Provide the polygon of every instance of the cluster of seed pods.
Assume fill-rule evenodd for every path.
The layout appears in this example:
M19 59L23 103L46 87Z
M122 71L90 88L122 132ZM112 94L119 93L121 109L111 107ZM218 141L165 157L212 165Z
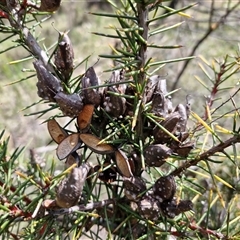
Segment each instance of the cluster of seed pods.
M59 35L59 44L55 54L55 73L49 71L40 60L34 62L38 80L37 85L39 97L57 104L64 115L76 119L77 125L77 132L69 134L54 118L48 121L48 130L53 140L58 144L56 152L59 160L65 160L68 167L77 162L77 166L72 168L70 174L57 186L55 203L59 207L69 208L77 203L82 193L83 187L89 172L95 172L101 180L110 184L116 180L118 175L122 178L124 190L124 197L131 207L147 219L156 220L161 215L172 218L181 213L192 209L192 202L188 200L176 200L175 194L176 190L176 185L174 177L170 175L159 178L149 190L146 186L146 182L141 176L143 171L139 154L133 147L130 153L126 153L126 148L107 143L96 134L104 121L103 128L112 121L122 119L133 115L134 110L131 96L127 99L126 95L134 96L134 89L131 84L127 85L123 70L117 70L113 71L109 80L104 87L100 85L99 79L93 67L89 67L81 79L82 88L80 92L70 94L66 92L73 69L73 50L68 34L64 33ZM154 139L143 148L143 156L146 167L160 167L166 162L168 157L174 154L186 158L194 146L194 142L188 140L188 134L186 126L189 114L189 105L178 104L174 109L170 98L168 94L165 80L156 75L151 77L147 80L143 99L144 104L152 106L147 110L155 116L156 123L148 121L145 126L149 134ZM102 166L98 165L93 167L88 163L83 161L80 153L82 148L86 148L97 154L103 155L105 160L103 167L107 170L102 171ZM102 114L96 116L96 110ZM96 131L91 131L93 126Z

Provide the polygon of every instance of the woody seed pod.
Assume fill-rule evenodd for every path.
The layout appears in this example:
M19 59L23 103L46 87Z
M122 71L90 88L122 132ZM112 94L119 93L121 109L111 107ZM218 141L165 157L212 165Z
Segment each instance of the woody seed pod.
M176 130L179 132L185 132L186 130L187 120L188 118L186 109L184 105L182 104L178 104L174 111L179 113L180 116L179 121L178 121Z
M54 97L64 115L71 117L77 117L83 107L83 104L82 99L79 94L75 93L71 94L67 94L63 92L58 92Z
M84 134L80 134L80 138L82 142L94 152L101 154L106 154L113 153L115 150L113 146L105 143L98 144L102 140L91 134L83 133Z
M138 203L138 209L141 215L145 218L151 220L157 220L159 218L160 212L159 202L151 195L147 195L139 202Z
M59 41L57 49L55 55L55 60L54 62L57 68L61 74L63 78L62 80L63 80L66 85L68 85L68 81L71 76L73 70L74 64L73 62L74 58L74 54L72 44L69 37L67 36L68 32L62 32L64 33L59 33Z
M56 152L59 159L59 160L63 160L64 159L77 150L81 145L80 138L78 133L73 133L75 134L72 134L67 137L62 141L60 143L57 148L57 152Z
M174 134L176 130L178 121L179 121L180 117L179 113L178 112L174 112L170 114L165 120L160 123L164 129L165 128L169 132ZM163 130L157 126L154 128L153 135L156 143L169 143L171 140L172 139L170 135Z
M38 60L34 62L33 63L33 64L36 70L38 80L37 84L38 92L38 96L46 100L48 100L52 102L56 102L55 95L59 92L63 90L60 82L54 75L47 70L42 62L43 61Z
M171 148L174 153L182 157L187 157L192 149L193 149L195 145L194 141L190 141L183 143L179 143L173 142L175 143L171 144Z
M146 184L142 178L141 177L133 176L129 178L124 177L123 179L123 183L125 188L125 195L129 200L134 201L138 201L138 195L144 192L147 188L146 189Z
M85 181L87 177L87 175L91 167L88 163L83 163L80 167L76 167L72 169L72 170L66 178L62 180L56 190L56 204L60 207L64 208L68 208L76 204L77 204L78 200L81 195Z
M184 212L189 211L193 209L193 204L191 200L181 200L179 201L181 202L177 203L176 199L171 199L173 200L168 200L163 202L160 204L161 210L163 215L169 218L173 218L178 215Z
M52 119L48 121L47 124L48 129L49 133L54 141L59 144L60 143L68 136L68 133L59 125L55 119Z
M176 185L175 180L173 176L169 175L169 176L160 177L155 183L153 186L153 192L155 196L155 198L162 202L166 200L170 200L174 197L176 190Z
M150 102L151 101L157 85L159 80L161 79L159 75L154 75L147 79L147 81L144 94L144 98L146 103Z
M108 168L104 170L100 171L101 170L101 166L99 165L95 166L94 169L95 172L98 172L98 178L102 181L108 183L112 183L110 182L116 181L117 175L117 171L116 167L110 166L111 165L108 163L104 163L104 166L103 167L105 168L109 166L111 167Z
M124 113L126 109L126 100L125 98L120 96L120 94L124 94L126 90L126 85L121 83L124 79L124 74L123 70L119 71L113 71L111 77L109 81L110 84L115 83L116 85L105 88L104 93L104 103L103 103L105 111L109 113L112 116L117 118L118 117L124 114Z
M94 89L88 87L98 86L99 84L99 80L97 76L93 67L90 67L86 72L86 73L82 80L82 91L85 105L86 104L92 104L96 106L96 107L100 105L101 100L101 96L99 92L98 88Z
M119 150L115 151L115 159L116 165L118 169L120 174L124 176L129 178L134 175L133 174L128 159L126 155L122 150L118 149Z
M170 156L173 152L170 148L164 145L160 144L153 144L155 145L150 145L146 148L144 152L145 162L148 166L152 166L159 167L165 163L165 159Z
M92 117L94 110L94 105L90 104L86 104L88 105L84 105L82 110L79 114L77 118L77 122L78 126L82 133L83 132L87 132L89 128L91 123Z

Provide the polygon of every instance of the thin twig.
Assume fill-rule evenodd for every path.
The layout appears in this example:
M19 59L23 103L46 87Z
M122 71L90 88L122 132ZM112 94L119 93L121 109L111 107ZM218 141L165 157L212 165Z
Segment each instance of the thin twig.
M238 6L240 2L239 0L231 9L227 9L225 14L222 16L221 17L216 24L213 25L212 20L214 8L213 9L213 4L212 4L210 12L209 22L208 29L204 35L200 38L194 46L192 50L188 56L189 57L194 55L196 51L201 45L214 31L218 29L221 24L223 24L226 19ZM190 62L189 60L187 61L185 61L183 66L181 70L176 77L176 79L171 89L172 90L176 89L180 80L181 77L185 71Z
M218 152L221 152L228 147L235 144L240 142L240 135L237 135L221 143L216 146L212 147L212 148L196 157L195 159L191 161L187 161L181 166L173 171L170 175L174 176L178 176L189 167L197 165L201 160L208 160L208 158Z
M85 205L84 204L80 205L77 205L70 208L63 208L55 210L52 211L53 215L57 215L70 214L79 211L87 211L92 210L94 209L103 207L111 204L115 204L115 200L113 199L106 199L108 200L104 200L97 202L89 203Z
M46 68L53 73L55 72L51 64L49 64L49 59L46 53L40 46L36 40L30 32L28 28L23 26L22 23L22 19L23 11L26 11L26 9L24 10L23 9L18 11L19 10L15 8L17 7L11 7L11 3L8 3L9 12L10 12L8 19L11 26L17 30L19 35L20 39L23 38L24 41L26 45L27 45L33 56L41 60ZM9 1L11 0L6 0Z
M222 234L218 232L214 231L210 229L206 229L191 223L187 226L192 230L197 231L204 235L208 235L206 236L210 235L216 237L218 239L222 239L226 237ZM185 222L181 222L181 225L186 225L186 223Z

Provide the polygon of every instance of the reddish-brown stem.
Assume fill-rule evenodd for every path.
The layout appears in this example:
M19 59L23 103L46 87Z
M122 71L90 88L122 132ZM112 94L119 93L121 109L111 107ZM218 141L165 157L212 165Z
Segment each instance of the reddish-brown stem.
M208 160L211 155L212 157L215 153L219 152L222 152L228 147L235 144L240 142L240 135L237 135L221 143L216 146L212 147L212 148L196 157L195 159L191 161L187 161L181 166L173 171L170 175L174 176L178 176L189 167L197 165L201 160Z
M212 88L210 96L207 98L205 110L205 115L204 119L207 120L209 116L208 117L208 113L207 106L210 109L212 106L216 95L219 89L218 88L221 82L221 78L223 75L225 71L225 63L224 63L220 66L220 70L219 73L217 73L215 82Z
M203 228L191 223L187 226L192 230L197 231L206 236L207 234L207 236L210 235L216 237L218 239L223 239L225 236L222 234L212 230ZM184 221L183 224L185 225Z

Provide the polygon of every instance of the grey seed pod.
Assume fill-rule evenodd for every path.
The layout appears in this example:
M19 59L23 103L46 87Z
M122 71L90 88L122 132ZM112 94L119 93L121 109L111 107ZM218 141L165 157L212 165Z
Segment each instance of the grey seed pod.
M168 113L168 108L166 100L163 94L164 93L157 92L155 94L154 92L152 103L152 114L153 112L156 116L161 117L165 117Z
M33 64L36 70L38 81L36 85L37 85L38 91L38 96L46 100L48 100L52 102L56 102L55 98L54 98L57 93L61 91L63 91L60 80L58 79L51 73L47 70L42 62L43 61L38 60L34 62L33 63Z
M84 99L84 103L87 104L94 104L95 106L96 107L100 105L101 101L101 96L99 92L98 88L94 89L88 87L98 86L99 84L99 79L97 76L93 67L90 67L86 72L85 76L82 79L82 94Z
M115 92L118 92L122 94L124 94L126 90L126 84L120 83L124 81L124 76L125 72L122 68L121 70L117 70L113 71L111 76L109 80L109 83L115 83L117 84L112 87L118 91Z
M83 104L82 99L79 94L75 93L71 94L67 94L63 92L58 92L55 97L54 97L64 115L71 117L77 117L83 108Z
M79 165L82 161L82 155L77 153L78 152L73 152L73 153L69 155L66 159L65 163L67 168L72 166L72 165L76 163L77 164Z
M165 95L168 93L167 88L166 79L163 79L159 80L156 87L156 91L159 92L163 93Z
M176 130L179 132L185 132L186 130L186 128L188 117L187 113L186 108L183 104L178 104L174 111L179 113L180 116L179 121L178 121Z
M179 113L178 112L174 112L172 113L163 121L159 123L163 126L161 127L163 127L171 133L174 134L176 130L178 121L179 121L180 117ZM153 130L153 135L156 143L169 143L171 140L172 139L170 135L163 130L156 126Z
M129 178L124 177L123 179L123 183L125 188L125 195L129 200L134 201L139 201L140 197L138 195L144 192L147 188L146 189L146 184L142 178L137 176L133 176Z
M166 200L161 203L160 204L161 211L162 215L168 218L169 218L173 219L177 214L176 215L177 204L175 199L171 199L173 200Z
M102 168L100 165L96 165L94 168L94 172L98 172L98 178L102 181L107 183L111 183L115 181L116 181L117 177L117 171L116 167L112 166L104 170L101 170ZM108 163L104 163L103 168L104 168L109 166L112 164Z
M97 76L95 71L93 67L90 67L86 72L85 77L89 79L90 81L90 85L88 86L98 86L99 84L99 80L98 76Z
M106 87L104 90L104 100L103 104L105 111L109 113L112 116L117 118L118 117L122 115L123 115L126 110L126 100L125 98L120 96L120 94L124 94L126 90L126 85L121 83L124 79L124 74L123 70L119 71L113 71L109 81L108 82L109 84L114 83L117 85ZM117 93L115 94L112 93Z
M159 81L158 81L153 94L152 105L152 112L157 116L161 117L165 117L172 111L171 98L166 96L168 92L167 91L166 79L159 79Z
M188 211L193 210L193 204L191 200L180 200L178 204L175 198L171 200L167 200L163 202L160 204L161 210L163 215L169 218L173 218L178 215L184 212Z
M147 226L144 225L146 224L138 222L136 223L131 227L132 233L132 235L133 239L137 239L141 237L145 234L147 234ZM149 240L150 240L152 239L148 237ZM150 235L149 232L148 235Z
M80 166L81 167L76 167L72 169L72 170L66 178L61 181L56 190L56 204L60 207L64 208L68 208L74 205L78 202L80 196L81 196L84 184L86 180L87 176L88 173L91 168L90 164L86 163L85 163Z
M106 94L103 105L106 112L108 112L112 117L116 117L117 118L124 114L124 113L126 109L126 99L120 96L113 95L110 93L108 94ZM108 91L118 93L115 88L110 87L109 86Z
M178 214L188 211L193 210L193 204L191 200L180 200L177 206L176 214L178 215Z
M73 70L74 64L74 54L72 44L69 37L67 36L68 32L62 32L64 33L59 33L59 41L57 49L55 55L55 60L54 62L57 68L62 75L62 79L66 85L68 85L68 81L71 76Z
M152 144L154 145L149 145L144 151L145 162L148 166L152 166L159 167L165 163L165 159L170 156L173 152L172 149L164 145L160 144Z
M157 180L153 186L153 191L155 198L162 202L166 200L170 200L174 197L176 190L176 185L174 177L170 175L162 177L161 177Z
M158 219L161 212L160 208L159 203L152 195L147 195L139 202L138 203L138 208L139 212L144 218L155 221L156 220Z
M195 142L193 141L189 141L184 143L179 143L173 142L175 143L171 144L171 148L174 153L182 157L187 157L192 149L194 149L195 145Z
M147 81L144 94L144 99L145 103L147 103L151 101L157 85L158 83L161 79L162 78L158 75L154 75L150 77L147 80Z

